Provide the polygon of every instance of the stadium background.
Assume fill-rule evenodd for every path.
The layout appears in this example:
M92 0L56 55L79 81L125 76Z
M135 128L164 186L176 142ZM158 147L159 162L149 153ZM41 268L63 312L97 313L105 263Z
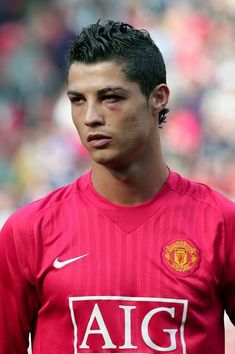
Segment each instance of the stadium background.
M69 104L65 95L67 69L65 55L68 48L68 41L78 34L85 25L95 22L99 19L115 19L125 21L139 28L147 28L162 52L167 65L168 81L171 90L170 111L167 123L162 131L162 138L166 159L172 168L193 179L207 183L235 200L235 24L235 0L48 0L1 0L0 5L0 208L0 227L11 212L22 205L44 195L50 191L73 180L89 168L89 160L85 150L81 146L71 122ZM235 354L235 331L228 322L226 339L227 343L226 354Z

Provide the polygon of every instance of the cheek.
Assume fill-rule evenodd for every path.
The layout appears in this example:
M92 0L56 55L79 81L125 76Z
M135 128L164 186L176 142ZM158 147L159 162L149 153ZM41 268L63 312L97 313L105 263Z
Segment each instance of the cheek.
M142 131L145 127L145 120L142 113L134 112L134 114L130 114L127 119L126 122L126 127L127 133L130 132L137 133L138 131Z
M78 121L72 114L72 120L75 127L78 132L79 130L79 126Z
M77 116L75 118L72 114L72 120L76 130L79 136L81 141L83 142L84 138L83 140L83 136L86 134L84 134L84 130L82 129L82 125L81 120L78 119Z
M127 126L125 128L126 135L128 140L128 137L133 138L133 140L137 140L135 141L140 143L138 144L144 143L149 137L154 128L153 124L148 114L145 114L145 112L140 112L140 113L129 117Z
M124 121L121 120L116 123L114 131L116 131L116 135L119 142L119 147L122 149L126 149L134 144L134 145L138 142L140 141L140 137L142 134L142 132L135 117L134 116L130 116L129 118Z
M71 111L72 120L77 130L80 130L81 129L82 115L81 109L78 109L78 107L74 107L76 108L72 108Z
M71 108L71 115L74 122L75 124L77 120L81 113L79 107L77 107L74 105L72 105Z

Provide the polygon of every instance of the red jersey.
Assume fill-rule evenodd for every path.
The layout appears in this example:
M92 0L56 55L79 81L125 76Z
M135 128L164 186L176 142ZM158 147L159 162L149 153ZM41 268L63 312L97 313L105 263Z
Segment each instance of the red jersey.
M224 332L223 317L224 309L235 324L235 204L204 185L188 181L172 171L168 179L158 194L147 202L133 206L122 206L114 204L97 194L92 185L89 173L68 186L60 188L47 196L20 209L10 217L1 231L0 246L0 354L27 354L28 333L32 332L34 354L125 353L155 353L194 354L203 353L224 354Z

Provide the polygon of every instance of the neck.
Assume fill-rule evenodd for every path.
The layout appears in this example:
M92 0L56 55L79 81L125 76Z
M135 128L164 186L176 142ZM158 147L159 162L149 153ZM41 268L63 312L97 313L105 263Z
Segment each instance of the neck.
M163 160L159 162L151 165L145 166L133 165L120 169L113 169L97 164L94 161L92 168L92 179L93 185L97 192L104 197L114 203L122 205L132 205L144 202L152 198L161 188L165 182L168 176L168 170Z

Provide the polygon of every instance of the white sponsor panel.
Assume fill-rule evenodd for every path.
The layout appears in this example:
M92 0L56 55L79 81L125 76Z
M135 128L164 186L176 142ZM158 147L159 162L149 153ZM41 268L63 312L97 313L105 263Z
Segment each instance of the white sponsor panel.
M146 297L100 296L84 296L82 297L69 297L69 306L74 333L74 354L87 353L125 353L134 354L163 353L187 354L184 336L184 332L187 314L188 305L188 301L184 299L177 299Z

